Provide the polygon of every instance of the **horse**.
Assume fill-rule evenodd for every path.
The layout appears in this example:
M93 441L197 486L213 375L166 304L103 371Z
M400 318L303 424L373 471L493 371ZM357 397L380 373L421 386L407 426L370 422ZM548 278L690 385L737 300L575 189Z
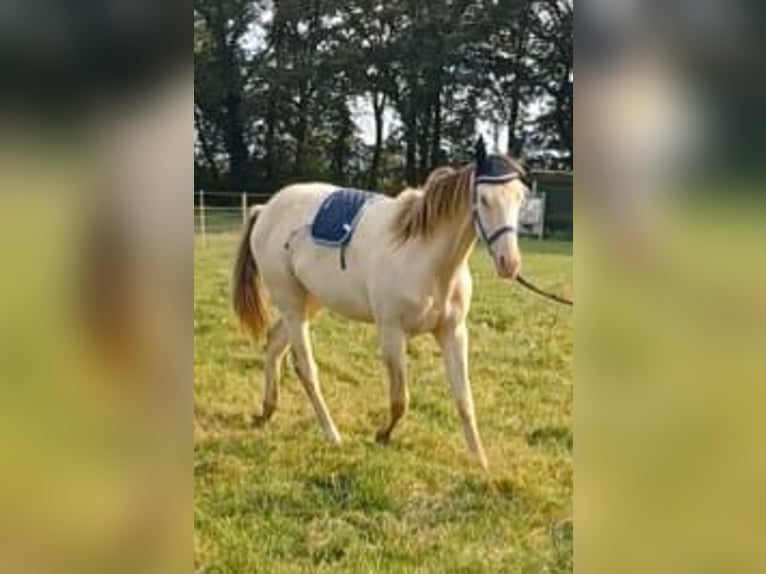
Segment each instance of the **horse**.
M243 327L255 338L266 330L263 412L254 419L258 426L268 423L277 408L279 370L289 347L292 351L295 369L327 440L336 445L342 441L322 394L309 335L310 322L322 308L328 308L349 319L376 324L382 357L389 384L390 417L376 433L376 441L385 444L410 405L406 374L406 340L417 335L432 334L443 353L446 374L462 424L467 447L485 470L487 461L478 430L468 371L468 335L466 324L472 293L472 280L468 260L478 237L487 245L498 276L513 280L520 271L521 257L517 237L520 208L528 191L521 162L506 155L487 155L482 144L477 146L475 161L456 169L441 167L429 177L422 190L409 190L394 198L381 195L363 209L346 252L346 269L338 266L337 249L313 242L305 233L306 225L337 186L325 183L292 184L279 190L266 204L252 208L238 249L233 276L233 307ZM263 287L278 310L279 318L269 325Z

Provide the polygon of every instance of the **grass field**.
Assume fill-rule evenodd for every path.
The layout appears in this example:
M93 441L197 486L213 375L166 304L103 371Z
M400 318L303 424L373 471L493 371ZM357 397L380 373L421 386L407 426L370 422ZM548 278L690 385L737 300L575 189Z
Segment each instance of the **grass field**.
M478 420L490 464L490 475L485 475L466 453L458 417L444 378L440 354L429 336L413 340L408 348L411 409L386 448L375 443L372 436L387 414L387 387L377 354L375 328L324 313L313 323L313 338L323 391L345 443L338 449L326 444L292 368L284 368L278 413L265 429L251 428L250 417L260 406L262 383L262 343L252 344L240 333L229 309L229 273L236 240L234 233L209 236L207 248L195 245L194 371L195 503L195 567L198 572L236 573L265 572L568 572L572 570L572 405L573 313L494 277L486 254L477 250L473 257L474 297L470 317L470 367ZM572 244L528 241L523 243L525 273L547 287L567 292L572 284Z

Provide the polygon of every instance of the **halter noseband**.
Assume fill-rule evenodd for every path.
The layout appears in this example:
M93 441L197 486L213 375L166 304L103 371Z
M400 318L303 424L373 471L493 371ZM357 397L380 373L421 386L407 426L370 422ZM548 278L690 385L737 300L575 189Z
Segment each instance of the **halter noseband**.
M505 183L520 178L519 173L513 173L494 176L482 175L478 177L472 172L471 197L471 205L472 217L477 233L486 246L490 254L493 255L492 246L499 238L508 233L515 234L518 232L517 228L510 225L506 225L488 233L481 220L479 209L479 201L477 189L478 184L483 183Z

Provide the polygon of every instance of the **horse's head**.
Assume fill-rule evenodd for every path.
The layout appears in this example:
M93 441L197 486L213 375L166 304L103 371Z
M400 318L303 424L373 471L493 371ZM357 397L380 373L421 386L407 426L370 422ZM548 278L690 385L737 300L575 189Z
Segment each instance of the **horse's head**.
M487 155L482 138L476 145L476 162L472 194L472 213L478 237L486 244L491 255L498 275L502 277L514 279L521 270L521 255L518 244L518 231L520 210L529 190L523 180L524 172L519 162L503 155Z

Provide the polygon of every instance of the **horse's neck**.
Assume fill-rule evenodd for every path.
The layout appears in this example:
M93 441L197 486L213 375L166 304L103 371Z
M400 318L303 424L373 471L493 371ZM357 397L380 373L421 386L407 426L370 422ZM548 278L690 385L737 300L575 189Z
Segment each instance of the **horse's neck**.
M456 273L466 262L474 246L476 238L470 214L463 214L452 224L444 225L434 233L429 246L433 256L433 270L438 279L446 285L452 281Z

